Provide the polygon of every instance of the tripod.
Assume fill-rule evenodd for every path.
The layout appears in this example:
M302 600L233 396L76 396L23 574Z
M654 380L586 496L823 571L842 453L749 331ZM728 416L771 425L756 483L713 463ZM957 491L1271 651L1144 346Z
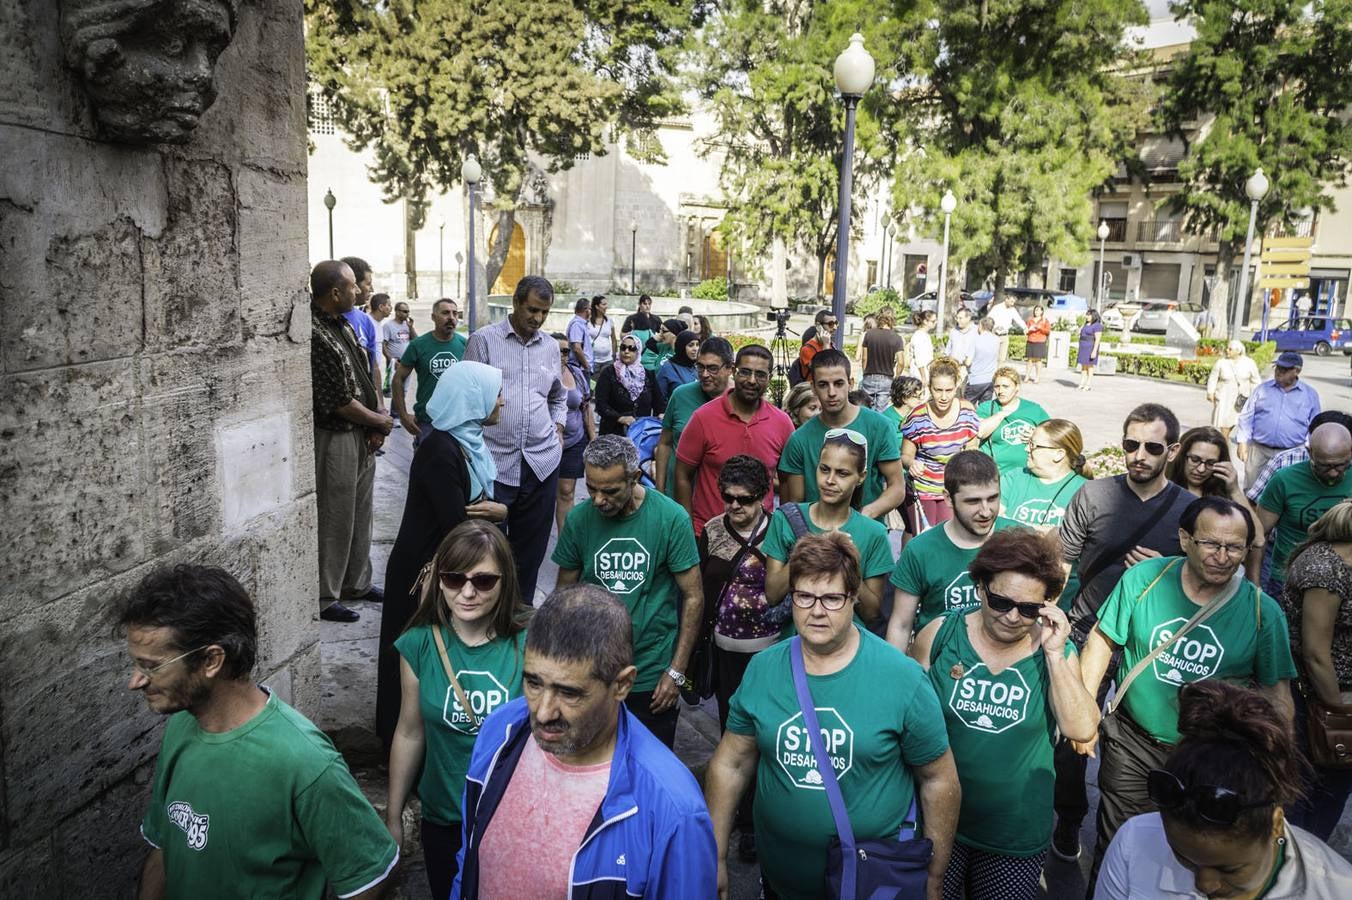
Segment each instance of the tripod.
M771 386L771 396L775 405L781 407L787 390L790 366L796 364L799 355L790 343L787 326L788 316L786 311L781 315L775 315L777 330L769 348L774 360L773 374Z

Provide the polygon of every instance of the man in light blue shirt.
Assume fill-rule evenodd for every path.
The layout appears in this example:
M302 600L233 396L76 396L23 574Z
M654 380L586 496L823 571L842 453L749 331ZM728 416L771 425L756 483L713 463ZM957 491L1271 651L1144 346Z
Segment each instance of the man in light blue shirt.
M998 365L1000 344L1000 338L994 333L995 323L993 317L987 316L981 319L973 344L971 355L971 361L964 395L966 399L975 404L991 400L993 396L993 378Z
M578 367L582 368L588 379L592 379L594 364L594 348L589 332L590 301L584 296L575 301L575 315L570 321L565 332L572 357Z
M1280 354L1275 363L1274 378L1259 385L1249 397L1238 417L1236 436L1238 459L1246 464L1246 483L1252 484L1269 460L1281 451L1304 445L1311 420L1321 411L1321 402L1316 389L1298 380L1304 362L1298 352L1287 351Z

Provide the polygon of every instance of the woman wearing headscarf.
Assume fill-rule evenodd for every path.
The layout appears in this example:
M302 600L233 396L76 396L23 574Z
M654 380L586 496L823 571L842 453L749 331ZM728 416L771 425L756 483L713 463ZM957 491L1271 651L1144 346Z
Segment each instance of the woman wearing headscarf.
M697 376L695 366L701 339L695 331L685 330L677 335L674 354L659 369L657 376L658 388L664 400L669 399L673 390L680 385L695 381Z
M641 362L644 367L655 374L664 362L675 353L677 335L688 329L687 321L679 318L671 318L663 321L657 333L649 337L641 347Z
M628 426L640 417L660 414L665 408L654 374L639 362L640 345L632 334L627 334L621 338L618 357L615 364L600 371L596 385L594 398L600 422L599 434L627 435Z
M502 371L479 362L463 361L451 366L441 377L426 407L433 429L420 443L411 462L403 518L387 564L379 643L376 720L377 732L388 751L399 715L401 696L398 657L393 644L418 605L412 593L419 573L450 530L467 519L505 520L507 508L491 499L497 468L483 438L483 426L497 423L502 405Z

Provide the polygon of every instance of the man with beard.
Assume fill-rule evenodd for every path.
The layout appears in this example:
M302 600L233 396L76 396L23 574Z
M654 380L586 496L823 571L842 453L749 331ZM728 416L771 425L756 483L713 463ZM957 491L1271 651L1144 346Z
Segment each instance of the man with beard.
M1129 568L1151 558L1180 555L1179 521L1194 496L1168 479L1165 469L1179 451L1180 424L1171 410L1159 404L1147 403L1134 408L1125 420L1122 443L1127 473L1086 483L1069 502L1059 532L1066 573L1077 560L1081 587L1071 609L1072 640L1082 648L1101 606ZM1089 808L1085 786L1086 758L1064 740L1057 747L1056 809L1059 817L1050 848L1056 856L1069 862L1080 855L1079 828ZM1097 701L1102 704L1115 667L1109 664L1103 686Z
M153 782L151 801L140 830L152 848L142 868L139 898L280 896L319 900L327 895L326 881L341 898L378 898L399 857L399 849L327 736L301 714L250 678L257 656L256 614L252 601L237 580L221 569L186 564L150 572L123 601L118 619L126 635L131 671L128 689L142 692L151 711L168 716Z
M442 374L466 355L467 338L456 331L459 312L457 304L449 298L441 298L434 303L431 313L433 330L410 340L397 360L393 382L393 407L402 427L417 440L431 432L431 420L426 411L426 407ZM408 414L405 383L411 373L416 373L416 393L412 416Z
M689 770L624 707L637 678L629 618L623 605L601 587L583 584L557 588L532 619L526 638L522 697L498 708L484 721L470 761L466 783L464 833L452 898L575 896L602 881L619 883L605 890L622 896L678 899L717 896L716 846L707 807Z
M1286 569L1292 552L1306 537L1310 526L1336 504L1352 495L1352 474L1348 471L1352 460L1352 432L1338 422L1328 422L1317 427L1309 436L1309 460L1278 471L1268 483L1259 500L1257 509L1265 534L1272 535L1274 544L1270 574L1264 588L1269 594L1278 595L1286 582Z
M982 604L967 568L994 531L1017 526L1016 521L998 516L1000 504L1000 476L998 468L989 456L974 449L955 454L945 466L944 491L953 511L952 518L923 532L905 544L891 578L891 584L897 589L886 633L887 641L904 652L910 648L913 631L918 632L931 620L948 612L974 610Z
M696 381L676 387L668 399L662 422L662 430L654 455L654 480L659 491L669 496L674 496L676 463L675 450L684 429L696 410L707 402L719 398L728 391L734 360L732 346L725 338L711 337L702 342L696 360Z
M602 435L588 445L583 455L589 499L573 509L567 517L551 559L559 566L558 587L581 581L607 588L625 604L632 622L632 642L637 678L626 690L626 707L668 748L674 744L678 715L678 700L699 628L703 602L698 552L688 512L671 499L638 483L641 473L636 446L622 435Z
M1161 767L1178 739L1178 692L1181 685L1205 679L1220 679L1239 684L1252 684L1290 726L1294 710L1288 682L1296 676L1285 617L1277 602L1244 579L1242 565L1255 537L1255 525L1249 510L1224 497L1191 498L1179 519L1177 537L1185 555L1143 560L1126 571L1103 605L1081 655L1082 678L1090 694L1098 691L1114 655L1121 651L1123 678L1102 725L1098 785L1100 791L1094 864L1090 877L1090 891L1107 847L1119 827L1131 817L1157 810L1147 791L1148 775ZM1093 748L1097 738L1082 747L1086 753Z

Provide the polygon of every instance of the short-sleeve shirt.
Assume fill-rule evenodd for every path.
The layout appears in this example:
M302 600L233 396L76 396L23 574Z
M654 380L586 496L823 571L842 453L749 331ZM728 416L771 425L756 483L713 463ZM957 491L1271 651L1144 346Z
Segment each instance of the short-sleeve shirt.
M411 341L399 360L400 364L416 372L416 392L414 408L415 420L426 425L431 421L426 412L426 405L431 398L439 379L450 367L463 358L467 344L466 336L456 332L449 341L440 341L433 332L427 332Z
M373 366L378 362L379 354L379 347L377 333L377 325L373 318L363 310L355 308L342 314L352 327L358 339L359 344L368 358L368 366Z
M978 330L976 326L972 325L965 332L955 328L949 331L946 347L946 354L960 363L965 364L968 358L973 355Z
M243 725L224 733L205 732L187 710L169 718L156 765L151 801L142 823L143 838L163 852L168 897L281 897L323 900L328 882L340 898L356 894L384 880L397 862L399 851L381 819L366 799L331 741L313 723L271 693L264 708Z
M411 341L413 334L411 322L398 322L394 317L390 317L381 323L381 332L382 342L387 345L390 355L396 360L400 359Z
M975 583L967 569L981 547L959 548L949 537L945 526L941 524L926 530L905 544L890 579L895 587L918 598L914 629L918 631L934 618L947 612L972 610L980 605ZM997 516L992 531L1018 526L1012 520Z
M906 339L891 328L874 328L865 333L862 340L863 346L867 352L867 358L864 376L874 375L892 378L896 370L896 355L905 351Z
M992 457L1001 470L1023 468L1027 463L1027 445L1036 427L1049 419L1047 412L1038 404L1025 398L1019 398L1017 409L1003 420L999 426L982 442L981 449ZM977 405L977 415L983 420L996 414L1001 408L996 400L990 400Z
M1303 636L1301 622L1305 591L1317 589L1327 590L1338 599L1338 610L1333 625L1330 657L1336 679L1342 690L1352 689L1352 569L1338 554L1331 543L1318 542L1311 545L1290 563L1283 589L1283 596L1278 598L1288 616L1293 656L1300 656Z
M1342 500L1352 496L1352 469L1344 471L1338 481L1331 485L1323 483L1314 475L1311 462L1306 462L1277 472L1270 480L1258 502L1261 507L1279 514L1276 526L1272 556L1271 576L1276 584L1284 584L1289 557L1298 544L1305 540L1309 527L1326 512Z
M901 459L897 428L881 414L862 405L853 420L845 426L827 426L819 415L809 419L796 429L785 445L777 467L782 474L799 476L803 479L804 499L810 502L819 498L816 472L826 432L832 427L842 427L858 432L867 440L866 473L862 494L863 506L874 502L887 487L877 464Z
M1001 472L1001 514L1021 525L1042 529L1060 526L1071 500L1086 482L1085 478L1073 471L1054 481L1047 483L1026 468L1010 469Z
M662 429L672 431L672 451L668 459L665 493L669 496L674 496L675 491L676 451L683 431L696 410L711 399L703 391L699 381L678 385L670 394L662 420Z
M1236 574L1237 591L1225 605L1156 659L1131 685L1121 703L1126 712L1157 740L1170 744L1178 742L1178 688L1187 683L1217 678L1240 684L1255 682L1266 687L1297 675L1289 645L1287 620L1276 601ZM1184 592L1180 576L1187 559L1181 557L1150 558L1128 569L1099 611L1098 629L1111 641L1123 648L1122 673L1130 672L1136 663L1182 628L1200 608Z
M930 333L922 331L915 331L909 339L910 361L910 371L913 376L919 377L921 368L930 365L934 358L933 340Z
M974 340L972 361L968 374L968 383L974 385L983 385L993 382L995 372L998 366L998 356L1000 339L992 332L980 331Z
M569 322L567 326L566 335L569 344L577 343L582 345L588 370L593 369L595 357L588 321L584 318L575 315Z
M695 567L700 560L688 513L673 500L654 490L647 490L638 509L626 516L611 518L602 515L590 499L575 507L567 517L551 559L562 569L579 570L581 582L599 585L614 594L628 609L632 620L634 663L639 670L633 690L640 692L652 691L670 664L675 645L678 624L677 608L680 598L674 575Z
M356 426L335 412L355 399L373 411L378 408L378 398L367 367L362 364L366 358L351 327L342 316L330 314L311 302L311 367L312 397L315 427L335 431L352 431Z
M861 576L866 579L886 574L892 570L893 560L886 527L875 521L852 509L848 518L839 530L850 538L859 552L861 565ZM786 563L796 539L791 525L781 508L775 512L770 521L768 531L762 548L768 558ZM813 521L809 513L810 503L802 502L797 504L811 533L820 534L826 532Z
M911 769L931 763L947 750L948 739L939 703L919 664L859 626L860 645L853 660L837 672L826 676L807 675L809 689L856 838L862 840L897 836L916 793ZM791 675L788 642L781 642L754 655L729 706L728 731L754 738L759 751L754 814L761 870L772 891L786 900L817 900L823 893L827 844L836 831L803 721Z
M943 494L944 471L947 461L979 437L980 424L976 414L968 408L961 408L951 424L942 427L933 419L929 404L925 403L914 408L902 423L902 437L916 445L918 460L922 462L925 472L914 480L915 489L921 495L936 497Z
M782 410L763 400L749 423L733 412L728 393L721 398L701 405L690 417L678 443L676 456L679 461L695 468L695 481L690 513L698 533L706 521L725 510L716 482L724 464L733 456L746 454L762 461L771 473L778 467L781 454L794 430L792 422ZM765 506L767 513L772 509L773 495L767 492Z
M968 635L967 613L946 613L931 646L928 676L943 710L962 791L962 801L955 839L963 845L992 853L1026 858L1041 853L1049 844L1053 824L1054 746L1057 726L1045 656L1041 648L995 674L979 656ZM1067 641L1064 650L1066 658L1075 652L1074 643Z
M419 703L424 724L425 758L418 786L423 818L442 826L458 826L462 819L461 803L471 751L481 723L493 710L521 694L525 632L472 647L465 645L454 630L440 626L443 642L470 710L464 710L447 676L429 626L420 626L403 633L393 645L419 679Z

